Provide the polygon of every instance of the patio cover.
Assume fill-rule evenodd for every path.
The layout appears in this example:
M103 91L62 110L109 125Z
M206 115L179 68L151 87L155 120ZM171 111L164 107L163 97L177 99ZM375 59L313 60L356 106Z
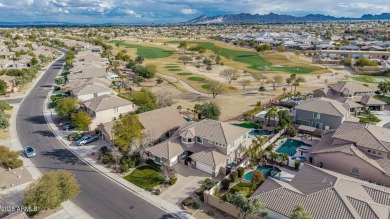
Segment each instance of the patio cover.
M315 132L317 128L309 126L304 125L300 125L298 128L298 131L303 131L309 133L313 133Z

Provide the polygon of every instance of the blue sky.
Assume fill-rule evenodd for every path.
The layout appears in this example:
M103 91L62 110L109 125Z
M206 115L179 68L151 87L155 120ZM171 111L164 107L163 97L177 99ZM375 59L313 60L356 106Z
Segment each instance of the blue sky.
M41 21L59 21L83 23L163 23L187 21L203 14L212 15L219 15L235 13L267 14L271 12L282 14L296 15L299 16L314 13L337 16L359 17L365 13L378 14L386 12L390 12L390 7L389 0L179 0L80 0L0 0L0 22Z

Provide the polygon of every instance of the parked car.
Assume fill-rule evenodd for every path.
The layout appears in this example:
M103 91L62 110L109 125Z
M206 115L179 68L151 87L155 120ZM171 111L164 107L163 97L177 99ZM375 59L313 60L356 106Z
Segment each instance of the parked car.
M25 151L25 153L28 158L36 156L36 152L34 148L31 146L26 146Z
M81 133L73 132L68 135L68 140L72 141L81 139L84 135L83 133Z
M77 145L79 145L79 146L87 144L94 141L97 141L99 137L99 135L88 135L84 136L80 139L77 141Z
M76 126L71 123L67 123L63 126L63 130L70 130L76 128L74 127Z

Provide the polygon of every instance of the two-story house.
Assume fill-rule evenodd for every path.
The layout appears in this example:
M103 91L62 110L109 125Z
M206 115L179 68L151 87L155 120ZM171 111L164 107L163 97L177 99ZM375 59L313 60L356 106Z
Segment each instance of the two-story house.
M240 160L246 149L251 144L251 140L248 139L250 130L214 120L205 119L198 122L188 122L181 126L171 138L148 149L149 158L154 160L154 162L171 166L181 162L194 168L201 170L210 174L215 177L220 173L225 173L227 164Z
M345 121L351 120L354 121L359 121L356 117L351 116L349 110L349 104L339 102L328 98L321 97L319 98L310 98L306 100L301 104L296 106L294 113L295 113L294 118L296 124L310 126L319 129L323 130L336 129Z
M326 88L318 89L313 92L313 97L325 97L331 99L336 100L342 103L346 103L350 104L350 112L361 111L365 107L371 110L383 110L386 103L383 102L374 98L375 94L375 90L371 88L355 82L340 82L335 84L331 84Z
M71 95L81 101L85 101L99 96L106 95L115 95L115 92L113 91L108 87L103 84L92 82L88 83L82 83L78 86L71 89Z
M92 116L92 122L90 126L89 125L89 130L93 130L97 129L98 125L104 123L110 122L116 119L121 115L128 113L133 112L137 109L137 106L133 103L117 96L105 95L99 96L85 101L81 104L81 108Z
M354 122L345 122L336 130L328 131L323 134L320 142L314 146L311 152L312 158L312 163L321 167L363 180L368 180L388 186L390 186L390 130L385 128L379 127L372 124L366 124Z

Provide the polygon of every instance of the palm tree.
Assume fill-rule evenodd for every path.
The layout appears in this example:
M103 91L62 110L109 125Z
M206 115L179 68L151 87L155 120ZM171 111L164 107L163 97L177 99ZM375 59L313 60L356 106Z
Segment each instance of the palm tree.
M294 95L296 92L297 85L298 87L300 85L298 81L296 81L293 83L294 89Z
M291 74L289 78L286 79L286 82L289 84L291 84L291 88L290 91L292 94L292 88L294 83L296 79L296 74Z
M265 116L268 118L268 126L270 126L270 122L271 118L275 118L277 115L277 108L275 107L271 107L267 112Z
M282 91L283 89L283 97L285 97L287 92L287 88L285 87L283 87Z
M263 152L262 147L268 139L266 136L256 136L256 138L252 140L252 143L250 147L248 148L247 152L251 159L256 159L256 160L260 158L265 155L265 152Z
M183 107L179 105L178 107L177 105L177 109L179 112L179 114L182 108Z
M271 161L275 161L273 160L275 159L279 156L278 155L276 152L272 151L271 150L270 155Z
M279 159L280 157L281 163L279 164L283 165L283 162L286 161L286 166L288 164L289 158L288 154L282 153L284 154L279 154Z

